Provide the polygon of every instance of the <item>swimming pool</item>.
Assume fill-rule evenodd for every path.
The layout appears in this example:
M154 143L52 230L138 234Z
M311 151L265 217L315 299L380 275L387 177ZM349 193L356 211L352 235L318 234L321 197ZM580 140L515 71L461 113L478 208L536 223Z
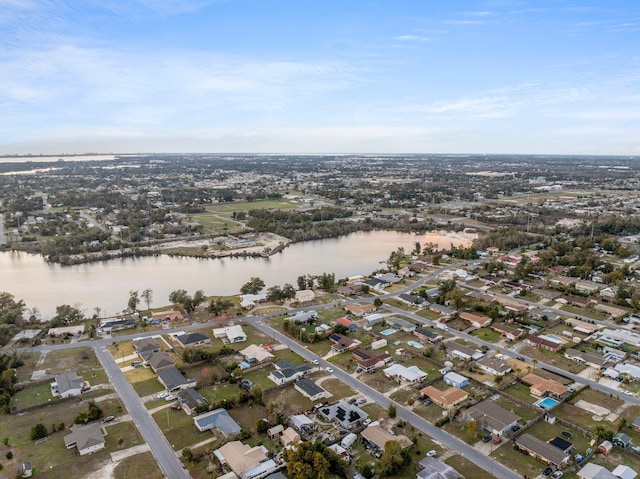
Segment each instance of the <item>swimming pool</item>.
M567 341L552 334L545 334L544 337L556 342L561 343L566 343Z
M423 345L417 342L413 341L407 341L407 344L416 348L420 349L424 347Z
M559 401L549 397L545 397L547 398L542 399L535 403L535 405L546 410L551 410L551 409L559 404Z
M392 334L396 332L396 330L391 328L384 330L379 333L385 336L387 336Z

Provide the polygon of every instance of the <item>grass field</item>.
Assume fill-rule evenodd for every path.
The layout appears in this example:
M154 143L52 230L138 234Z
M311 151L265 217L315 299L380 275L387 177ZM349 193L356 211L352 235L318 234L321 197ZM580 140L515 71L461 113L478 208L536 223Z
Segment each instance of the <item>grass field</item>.
M523 475L532 478L540 476L546 465L542 462L537 460L532 457L517 450L509 444L494 450L491 456L506 467Z
M494 477L493 475L486 471L485 471L460 455L453 455L445 460L445 463L454 468L462 477L478 479L490 479Z
M156 479L163 479L164 476L151 452L144 452L146 453L138 454L124 459L115 467L113 479L129 479L133 478Z

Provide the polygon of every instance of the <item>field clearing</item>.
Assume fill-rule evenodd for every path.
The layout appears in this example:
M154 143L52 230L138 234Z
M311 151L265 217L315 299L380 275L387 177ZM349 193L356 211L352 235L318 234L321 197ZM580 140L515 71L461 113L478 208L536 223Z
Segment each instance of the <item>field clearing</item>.
M252 210L265 209L295 209L300 207L301 203L295 201L284 199L276 199L272 200L263 200L252 202L238 202L220 203L206 207L206 210L211 213L230 218L232 217L233 212L245 212L247 213Z
M129 479L133 478L156 479L163 479L164 476L151 452L147 452L128 457L119 462L117 466L115 467L113 479Z
M454 455L443 461L452 467L461 474L461 477L479 479L492 479L494 476L488 472L480 468L468 460L459 455Z

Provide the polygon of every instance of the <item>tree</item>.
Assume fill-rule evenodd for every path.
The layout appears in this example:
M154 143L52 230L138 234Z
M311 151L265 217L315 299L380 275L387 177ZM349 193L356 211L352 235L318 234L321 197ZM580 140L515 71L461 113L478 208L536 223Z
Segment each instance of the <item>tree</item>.
M224 312L233 307L233 302L228 299L218 298L211 301L208 306L207 310L209 314L218 315Z
M61 305L56 307L56 314L51 320L50 327L58 327L71 325L80 323L80 322L84 321L85 317L83 313L77 308L73 307L69 305Z
M329 292L333 291L335 287L335 273L323 273L319 276L317 278L318 287L323 290Z
M340 477L345 477L346 470L344 461L340 459L338 455L321 442L309 443L311 442L302 442L294 449L287 449L285 455L287 462L287 475L292 479L324 479L332 475Z
M303 290L312 288L313 284L313 279L305 275L302 275L297 277L297 285L299 290Z
M258 294L265 286L264 281L258 277L253 277L241 287L240 292L245 295L250 294Z
M374 300L373 304L376 308L380 308L382 306L383 302L379 297L376 297Z
M294 287L289 283L285 283L282 288L282 297L284 300L291 299L295 298L296 294L296 291Z
M387 412L390 418L395 418L397 414L397 409L395 405L396 404L390 403L387 409Z
M48 436L48 432L46 427L43 423L39 423L37 424L31 428L30 436L32 440L36 440L44 438Z
M404 454L398 441L392 440L385 443L384 451L380 458L379 468L381 477L387 477L397 473L408 460L408 456Z
M205 295L203 291L201 290L197 290L194 295L192 300L193 308L194 308L201 304L205 299Z
M412 252L413 254L418 255L421 253L421 246L420 242L415 242L414 248Z
M477 422L474 420L470 420L472 421L467 421L466 426L466 432L468 437L471 438L475 438L475 437L477 433Z
M188 447L184 447L182 450L182 457L188 462L192 462L194 458L192 450Z
M147 309L150 309L150 305L153 299L153 292L151 289L147 288L141 293L141 297L145 302L147 306Z
M140 302L139 293L137 290L131 290L129 293L129 298L127 306L129 311L133 313L134 312L136 311L138 306Z

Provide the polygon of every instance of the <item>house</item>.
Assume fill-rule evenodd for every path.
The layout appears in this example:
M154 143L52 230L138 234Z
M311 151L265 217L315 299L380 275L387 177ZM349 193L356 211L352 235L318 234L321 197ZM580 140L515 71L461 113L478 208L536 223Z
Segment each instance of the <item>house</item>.
M132 318L129 319L103 320L98 328L98 334L110 334L116 331L126 329L130 329L136 327L136 320Z
M185 412L190 416L198 414L197 408L200 406L207 406L207 400L198 393L198 391L193 388L188 388L178 393L178 401Z
M384 291L390 284L389 282L379 278L375 277L367 280L361 281L361 284L365 285L372 289L372 290L380 292Z
M577 332L589 335L594 333L604 326L597 324L593 324L577 319L571 318L565 319L565 324L570 326Z
M398 364L396 363L384 369L383 372L386 376L400 383L407 383L412 384L424 380L427 376L427 374L416 366L405 367L404 365Z
M304 364L297 366L286 360L275 361L274 365L276 369L270 373L268 377L275 383L279 385L285 384L296 380L303 377L312 369L308 364Z
M469 384L469 379L455 372L451 371L446 373L443 377L444 382L448 385L459 388L463 388Z
M563 346L565 342L552 341L548 339L541 337L532 335L527 337L525 341L530 346L547 350L554 352L558 352Z
M362 431L361 435L366 447L373 451L375 455L380 455L384 452L387 442L392 441L397 441L401 448L411 447L413 443L406 435L399 435L397 436L391 433L379 425L375 425L371 424Z
M356 324L367 330L371 330L374 325L379 323L383 320L383 315L378 313L374 313L365 316L357 321L356 320Z
M314 291L309 289L304 289L306 290L300 290L296 291L295 296L295 300L298 302L306 302L311 301L315 299L315 295Z
M562 438L563 437L556 436L549 440L548 443L556 447L566 453L571 453L573 449L573 444L570 442Z
M328 392L310 380L306 378L302 378L297 380L294 384L295 389L312 401L316 401L331 396Z
M52 337L55 337L68 335L73 336L84 334L85 324L80 325L52 328L49 329L47 334Z
M507 325L503 323L495 323L491 325L491 329L498 332L507 339L514 341L521 338L524 333L520 330Z
M447 306L442 305L435 303L431 303L428 307L429 310L435 313L445 317L450 317L454 316L457 312L456 310Z
M469 420L474 420L485 430L498 437L502 436L518 423L521 417L503 408L491 400L485 400L466 410L465 415Z
M349 429L360 425L369 417L364 411L354 404L350 404L342 399L332 405L324 406L318 409L318 413L325 418L325 420L337 423L344 428Z
M563 469L568 463L571 455L548 443L539 439L531 434L525 433L517 438L515 441L515 445L521 450L527 453L531 456L557 469Z
M194 423L197 429L202 432L215 428L226 437L231 437L241 433L241 428L225 409L220 408L194 417Z
M417 273L421 273L427 270L429 266L427 263L421 261L417 261L410 264L409 264L407 268L411 271Z
M631 427L632 425L633 430L637 431L635 432L640 432L640 415L633 420Z
M284 426L281 424L279 424L273 427L272 427L267 430L267 437L270 439L274 439L279 438L282 434L284 430Z
M387 346L388 342L386 338L379 337L375 337L370 346L372 350L375 350L383 348Z
M477 328L481 328L488 325L492 323L492 318L484 315L479 315L465 311L460 313L459 312L459 317L464 320L468 322L473 327Z
M75 425L71 426L72 433L64 437L65 446L68 449L76 448L81 456L101 450L105 448L105 442L101 427L97 422L92 424L84 425Z
M464 401L468 398L468 394L460 388L452 387L444 391L442 391L432 386L427 386L420 391L421 394L428 397L437 405L444 409L448 410L453 408Z
M33 469L31 463L29 462L23 462L18 465L18 472L22 478L27 478L31 477L33 473Z
M620 479L633 479L637 476L637 472L628 466L624 465L618 465L612 472L613 475Z
M214 338L221 339L224 344L237 343L246 341L247 337L243 330L241 326L236 325L219 328L214 328L213 330Z
M512 371L512 367L500 359L496 356L486 356L474 363L482 370L494 376L503 376L508 373Z
M416 474L416 479L459 479L464 476L452 467L438 459L434 457L425 456L418 464L423 468Z
M530 392L533 396L540 397L544 397L549 396L557 399L561 399L565 397L568 391L566 387L560 383L554 380L541 377L533 373L530 373L521 378L522 382L530 386Z
M62 398L74 397L80 395L87 384L82 377L77 376L76 372L66 372L55 376L55 381L50 385L52 396Z
M618 432L614 436L612 440L613 444L620 447L625 448L629 447L631 444L631 439L627 434Z
M317 311L313 310L308 311L300 311L296 313L285 318L286 321L290 321L296 323L302 324L306 324L317 319L318 315Z
M624 363L619 363L615 365L615 370L619 373L626 376L631 380L636 380L640 379L640 367L636 366L632 364Z
M136 353L144 362L147 362L150 356L153 354L161 351L161 347L159 343L154 339L150 337L145 338L137 339L133 339L133 346Z
M587 352L583 352L572 348L568 348L564 353L564 357L573 361L579 364L585 364L596 369L600 369L604 367L609 361L605 360L604 357L598 354Z
M609 315L613 319L621 318L629 313L626 310L608 305L602 304L598 304L593 307L597 311L603 312Z
M345 310L350 313L357 317L362 317L367 314L373 313L377 308L372 304L367 303L361 304L353 303L355 304L349 304L344 307Z
M376 354L370 351L359 348L354 350L352 354L358 363L357 372L374 372L379 368L389 363L392 359L390 355L385 352Z
M196 383L196 379L188 379L175 367L168 367L158 370L157 375L158 379L168 392L173 392L195 387Z
M226 465L241 479L252 479L265 476L277 469L276 462L268 458L268 451L264 445L252 447L244 444L239 441L230 441L214 451L214 454L221 464Z
M391 317L386 319L387 325L396 330L401 330L410 334L414 332L416 327L415 324L401 318L395 317Z
M246 361L250 364L261 364L269 362L274 359L274 355L260 346L252 344L246 348L239 351L239 353L243 355L245 361Z
M167 311L163 311L152 314L151 321L168 322L172 323L181 322L185 319L183 315L180 311L172 310Z
M578 479L619 479L602 466L592 463L588 463L580 469L577 473Z
M353 330L357 328L357 324L354 322L350 320L345 317L341 317L336 320L336 323L345 327L349 330Z
M242 309L250 309L254 308L256 304L266 301L267 297L266 293L259 294L255 294L241 295L241 301L240 301Z
M337 333L333 333L328 338L332 344L332 348L335 352L340 353L350 350L356 349L361 343L357 340Z
M423 306L427 303L426 299L421 296L405 293L401 293L403 294L398 295L398 300L402 301L408 304L418 306Z
M280 441L283 447L287 447L294 444L301 442L301 437L299 433L294 429L292 427L288 427L282 431L280 437Z
M413 334L417 337L419 341L423 343L428 342L434 344L442 340L443 336L434 331L433 330L421 327L416 327Z
M610 441L606 440L599 445L597 450L599 454L608 455L613 449L613 445Z
M396 274L387 272L389 273L385 273L377 274L375 278L386 282L390 284L394 284L399 282L402 281L402 277Z
M448 341L444 343L447 352L447 356L453 358L465 360L469 360L473 359L476 360L481 359L484 355L483 353L477 350L468 347L454 341Z
M307 433L316 429L317 425L304 414L300 414L289 417L289 422L290 426L300 433L303 434Z
M159 370L169 367L175 367L175 362L168 353L164 351L160 351L152 354L147 361L147 365L157 374Z
M197 333L189 333L177 335L176 339L179 345L184 348L187 348L199 346L210 343L211 339L208 335L201 333L195 332Z

